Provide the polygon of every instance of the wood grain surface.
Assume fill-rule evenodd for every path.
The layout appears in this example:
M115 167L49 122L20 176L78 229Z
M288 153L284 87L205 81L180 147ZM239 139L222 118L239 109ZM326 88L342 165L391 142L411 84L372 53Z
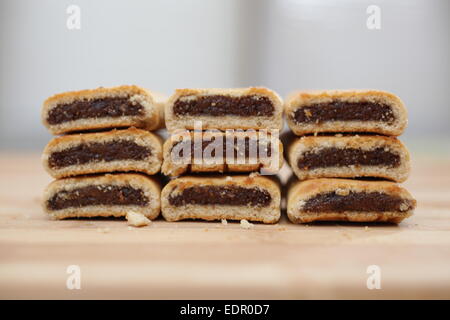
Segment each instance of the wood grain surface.
M169 223L159 219L150 226L138 229L128 227L124 220L80 220L50 221L40 208L42 190L51 180L42 168L38 154L0 154L0 298L65 299L97 298L104 299L110 298L139 299L143 298L174 299L218 298L229 299L254 298L280 299L321 298L362 299L421 298L450 298L450 158L414 158L412 177L404 184L418 200L418 208L414 216L397 226L336 223L301 225L292 225L284 216L280 223L275 225L256 224L253 229L247 230L240 227L239 223L193 222ZM81 269L81 290L69 290L66 286L67 275L66 270L69 265L78 265ZM379 265L381 272L381 289L369 290L366 285L368 265Z

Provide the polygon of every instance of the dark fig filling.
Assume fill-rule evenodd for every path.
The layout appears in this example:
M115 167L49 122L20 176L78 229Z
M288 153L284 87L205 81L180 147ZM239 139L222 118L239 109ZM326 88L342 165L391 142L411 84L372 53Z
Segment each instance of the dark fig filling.
M319 194L307 200L303 206L302 211L315 213L328 212L343 212L347 211L354 212L404 212L413 209L414 205L412 201L403 199L400 197L378 192L355 192L351 191L346 195L341 195L331 192Z
M303 170L319 168L334 167L334 166L341 167L353 165L366 166L373 166L396 167L400 166L400 156L392 151L387 151L383 148L379 147L372 150L365 150L353 148L347 148L343 149L332 147L330 148L324 148L317 151L308 151L302 154L302 155L297 161L297 165L299 169Z
M78 100L71 103L58 105L49 111L47 118L48 124L55 125L75 120L91 118L117 117L124 116L139 116L144 114L144 107L138 103L131 102L128 97L122 98L114 98L104 98L88 100Z
M104 185L96 186L92 185L68 191L60 191L55 193L47 202L48 209L53 210L60 210L68 208L79 208L94 205L128 205L145 206L149 204L149 200L142 190L134 188L130 186L124 186Z
M238 157L244 157L248 160L251 150L259 158L260 154L271 158L272 150L270 142L261 142L258 140L246 137L238 142L238 138L230 139L226 139L225 136L222 140L222 153L217 156L224 158L227 156L227 150L233 150L228 152L232 155L235 160ZM184 149L191 149L191 159L195 154L200 153L208 159L210 154L212 158L216 157L216 151L217 143L213 137L210 141L202 139L200 142L194 143L194 140L181 141L176 143L172 148L172 151L176 146L180 153L172 155L182 158L184 155ZM209 145L211 152L204 153L205 150ZM221 150L219 146L217 150Z
M254 95L237 97L218 95L210 95L208 96L202 96L191 99L178 99L174 104L173 110L174 114L179 116L186 115L198 116L202 115L209 116L223 116L228 115L248 117L249 116L272 116L274 113L274 105L268 97Z
M147 147L141 146L132 141L122 140L124 141L95 142L85 143L60 151L52 153L49 158L49 166L52 168L61 168L73 165L79 165L89 163L104 161L109 162L117 160L144 160L151 155L151 150Z
M293 119L297 124L306 123L320 123L330 121L379 121L389 123L393 123L395 120L395 116L391 107L386 104L374 102L356 102L335 101L328 103L319 103L299 108L294 112Z
M266 207L270 205L272 198L268 191L258 188L247 188L235 186L195 186L184 189L180 194L175 195L171 194L168 199L170 204L174 206L182 206L190 204L195 205L224 205L241 206L262 207Z

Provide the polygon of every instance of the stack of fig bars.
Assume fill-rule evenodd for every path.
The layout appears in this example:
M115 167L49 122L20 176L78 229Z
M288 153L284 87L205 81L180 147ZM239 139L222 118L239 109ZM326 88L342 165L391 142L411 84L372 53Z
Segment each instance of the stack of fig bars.
M362 90L360 91L326 91L298 92L289 97L285 104L285 111L289 126L295 135L300 136L289 146L288 157L290 165L299 180L289 187L287 209L289 219L295 223L306 223L314 221L322 221L387 222L398 223L412 214L416 203L407 190L395 184L407 180L410 169L410 160L408 151L396 137L402 134L407 124L407 113L403 103L396 95L382 91Z
M167 102L165 112L166 126L171 136L164 144L163 151L164 159L161 172L173 179L162 189L161 198L162 216L169 221L188 219L221 220L224 224L227 219L240 220L243 226L250 226L249 221L256 221L266 223L276 223L280 217L280 188L277 182L268 177L255 173L259 170L274 174L282 165L282 146L277 134L282 126L282 101L274 92L264 88L247 88L243 89L178 89ZM187 173L191 175L178 177Z
M44 210L55 219L82 217L96 217L107 216L122 217L131 213L153 219L160 214L160 184L150 176L159 172L162 161L162 143L159 137L147 130L157 130L163 123L163 103L155 100L155 96L146 90L135 86L122 86L113 88L103 88L58 94L47 99L42 107L42 121L52 134L61 136L55 137L46 147L43 154L43 163L48 172L56 179L45 189L43 202Z

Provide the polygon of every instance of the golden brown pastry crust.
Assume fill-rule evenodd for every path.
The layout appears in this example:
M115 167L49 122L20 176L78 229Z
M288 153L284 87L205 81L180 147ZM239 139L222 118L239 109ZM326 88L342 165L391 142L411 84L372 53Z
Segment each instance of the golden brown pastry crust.
M42 157L43 165L47 172L55 178L60 178L85 174L102 173L125 172L133 171L145 173L151 175L158 173L160 169L162 161L162 141L160 137L150 132L144 130L133 128L122 130L113 130L105 132L77 134L68 135L56 137L50 141L44 150ZM115 141L131 141L140 146L148 147L152 152L145 160L132 160L96 161L59 168L52 168L49 164L49 159L52 153L92 142L101 143L113 142Z
M369 181L342 179L314 179L302 181L298 181L289 187L287 202L287 211L289 219L294 223L306 223L316 221L341 221L364 222L388 222L399 223L404 219L412 215L416 204L416 200L414 200L409 192L395 183L387 181ZM341 195L347 194L352 191L355 192L378 192L399 197L413 203L413 207L410 211L405 204L405 211L385 212L320 212L314 213L303 211L302 207L307 200L322 193L335 192Z
M160 193L161 191L159 182L155 179L144 175L136 174L108 174L104 175L75 177L56 180L49 184L44 192L42 205L44 210L51 217L55 219L61 219L79 217L124 217L130 211L141 213L150 219L154 219L159 215L160 209ZM107 185L129 186L143 190L145 195L150 199L149 204L143 207L139 206L101 205L67 208L60 210L52 210L47 207L46 203L55 193L65 190L67 191L91 185L96 185L109 186Z
M149 130L155 130L162 127L164 122L163 111L165 100L158 94L153 95L149 90L133 85L124 85L119 87L90 89L78 91L67 92L54 95L45 100L42 107L41 116L42 123L48 128L51 133L57 135L72 132L123 127L130 127L132 126ZM100 98L121 97L127 97L140 102L144 109L144 115L134 116L109 117L80 119L57 124L51 124L47 122L47 117L50 110L60 104L70 103L79 100L88 100Z
M298 91L291 94L285 101L284 108L288 124L292 131L297 135L325 132L369 132L387 135L397 136L402 134L407 125L407 111L403 103L399 97L389 92L376 90L307 90L305 91ZM385 123L378 121L329 121L318 123L296 123L293 119L294 112L299 108L316 103L325 103L338 100L343 101L355 102L364 101L370 101L383 102L391 106L397 120L392 124Z
M251 87L249 88L217 89L177 89L173 95L168 99L165 110L165 119L167 129L171 132L185 129L190 130L194 129L194 121L202 121L202 130L215 129L221 130L232 129L282 129L283 123L282 118L283 108L281 98L274 92L266 88L258 87ZM226 116L174 116L173 109L174 104L179 98L189 96L195 97L200 96L206 96L208 95L240 96L257 95L266 97L271 100L274 106L274 114L271 116L251 116L247 117L230 115Z
M382 178L398 182L402 182L406 180L410 172L410 156L408 151L404 145L398 139L391 137L372 135L367 136L363 135L338 135L334 136L305 136L297 139L288 147L288 160L291 167L297 177L301 180L317 178L344 178L371 177ZM316 168L300 169L297 165L298 160L305 152L318 150L331 147L342 149L351 148L365 150L372 150L377 148L381 148L392 151L400 156L400 163L398 167L375 166L337 166L322 168Z
M257 221L265 223L276 223L280 217L280 187L273 179L253 174L246 176L184 176L171 180L163 189L161 195L161 202L162 214L165 219L169 221L177 221L187 219L193 219L216 220L224 219L237 220L245 219L249 221ZM170 204L168 199L171 194L180 193L185 189L193 186L234 186L251 188L255 187L260 188L269 192L272 198L271 204L267 207L234 206L230 205L188 205L177 207Z

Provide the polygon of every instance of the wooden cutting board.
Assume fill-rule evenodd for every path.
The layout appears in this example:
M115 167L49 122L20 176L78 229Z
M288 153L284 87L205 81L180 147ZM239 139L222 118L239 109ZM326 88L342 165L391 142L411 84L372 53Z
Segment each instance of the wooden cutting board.
M415 216L398 225L374 225L335 223L312 225L292 225L285 217L276 225L256 225L250 230L242 229L238 223L194 222L169 223L159 219L147 228L129 228L124 220L80 220L50 221L40 209L41 191L51 180L42 168L38 154L2 155L0 157L0 298L51 298L68 299L91 298L142 298L177 299L216 298L231 299L250 298L285 299L314 298L450 298L450 159L415 159L412 176L405 185L419 201ZM81 273L81 290L68 290L66 284L69 275L66 271L69 265L79 265ZM366 269L373 264L379 266L381 289L368 290L366 282L369 276Z

